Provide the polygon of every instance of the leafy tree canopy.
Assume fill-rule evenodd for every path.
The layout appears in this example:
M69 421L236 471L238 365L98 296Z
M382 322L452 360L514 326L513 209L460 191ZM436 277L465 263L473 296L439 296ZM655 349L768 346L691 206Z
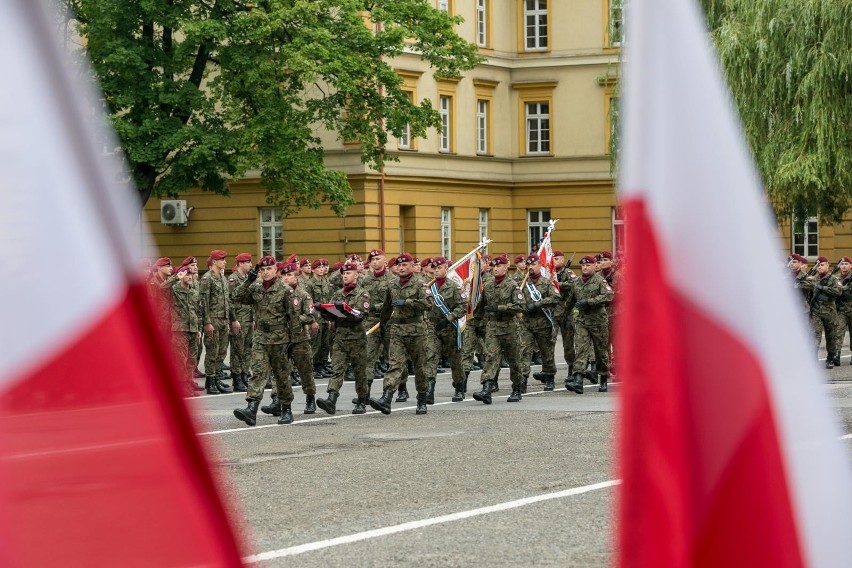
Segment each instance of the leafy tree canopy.
M341 139L359 141L362 161L377 170L389 159L384 150L389 135L400 136L408 123L412 137L424 137L428 128L441 126L439 116L427 100L415 105L401 88L403 82L387 61L405 51L419 54L439 76L456 76L480 62L475 46L458 37L453 27L462 20L435 9L424 0L64 0L100 83L112 122L138 187L142 205L152 196L173 197L193 187L228 195L228 182L256 169L267 190L267 200L289 212L326 203L340 216L354 201L345 174L325 168L319 129L335 131Z

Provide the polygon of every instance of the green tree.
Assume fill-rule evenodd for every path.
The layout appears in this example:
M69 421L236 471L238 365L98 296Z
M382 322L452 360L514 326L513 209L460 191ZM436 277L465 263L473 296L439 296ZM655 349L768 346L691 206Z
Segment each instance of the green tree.
M142 205L152 196L173 197L193 187L229 195L228 181L258 170L269 201L289 212L326 203L340 216L354 200L344 173L325 168L319 128L335 132L341 139L359 141L362 161L377 170L394 157L384 154L389 135L400 136L407 123L413 137L424 137L428 128L440 127L440 117L428 101L412 104L388 60L406 51L417 53L440 76L456 76L480 62L475 46L458 37L453 27L462 20L435 9L425 0L65 0L104 94L108 112L136 182Z

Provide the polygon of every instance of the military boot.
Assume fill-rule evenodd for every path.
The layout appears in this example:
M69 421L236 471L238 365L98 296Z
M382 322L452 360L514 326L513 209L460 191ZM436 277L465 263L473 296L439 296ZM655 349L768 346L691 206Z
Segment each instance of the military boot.
M344 375L344 381L349 382L353 382L356 380L354 370L350 364L346 369Z
M329 378L334 375L332 367L330 362L327 362L319 368L323 378Z
M466 372L465 373L465 378L462 384L462 391L466 393L468 385L468 380L470 372L470 371Z
M527 393L528 385L528 378L525 377L520 384L521 394L525 394Z
M425 394L425 403L431 405L435 403L434 392L435 394L436 380L429 380L427 390Z
M297 370L296 369L292 369L290 373L290 376L291 386L301 386L301 381L300 376Z
M286 405L281 404L281 414L277 424L281 424L280 425L293 423L294 418L291 409L291 405L288 404Z
M465 400L465 392L464 383L458 383L460 384L454 385L455 391L454 395L453 395L451 400L454 402L459 402Z
M541 354L539 351L535 351L532 355L531 364L534 365L541 365L542 363L542 359Z
M355 406L352 411L352 414L365 414L366 412L367 397L362 398L356 398Z
M334 415L336 412L336 402L339 396L339 393L334 391L329 391L327 399L320 399L316 400L316 405L330 415Z
M574 374L574 382L573 384L574 388L568 390L572 390L578 394L583 394L584 390L584 383L585 375L582 373L578 372Z
M500 368L509 368L509 364L507 359L506 358L505 354L501 354L500 364Z
M492 382L492 392L497 392L499 391L499 387L498 380L500 375L501 369L502 368L498 368L494 378Z
M608 387L607 383L608 381L609 375L605 374L601 374L600 377L600 381L598 389L599 392L608 392Z
M533 374L533 378L538 381L543 383L547 381L548 377L551 376L547 373L541 372L534 372Z
M247 381L245 373L240 373L235 375L233 385L234 392L247 392Z
M477 392L473 393L473 398L478 401L482 402L485 404L491 404L492 400L491 392L492 394L494 385L493 381L486 381L482 383L482 390Z
M543 373L544 377L542 381L544 384L543 391L553 391L555 387L554 383L555 381L555 375L550 373Z
M370 398L369 397L373 381L372 379L368 381L367 397L364 397L364 404L367 404L366 400ZM359 398L356 394L356 397L353 397L351 401L353 405L357 405L359 400Z
M219 379L214 379L215 385L220 394L229 394L233 392L230 387L226 385Z
M417 398L416 415L422 415L427 413L427 393L417 393Z
M316 411L315 395L306 395L306 399L305 406L303 413L306 414L314 414Z
M834 361L835 366L840 366L841 364L841 353L839 350L835 352Z
M261 412L275 416L281 416L281 404L277 398L273 398L271 404L260 407Z
M507 402L518 402L522 400L521 385L519 384L512 386L512 391L510 395L507 399Z
M209 376L205 376L205 384L206 394L211 395L216 395L220 394L215 381L215 377Z
M406 385L403 383L398 387L398 391L396 399L396 402L404 402L408 400L409 396Z
M381 369L379 362L378 361L374 363L373 368L373 375L372 380L383 380L384 375Z
M319 365L314 365L313 370L313 377L315 380L319 380L325 378L324 374L322 373L321 368Z
M245 409L235 409L233 412L234 416L239 420L244 422L249 426L254 426L256 423L256 419L259 401L255 400L249 400Z
M379 399L370 398L368 402L372 408L381 412L384 414L391 414L391 407L394 391L391 389L385 389L382 395Z
M828 369L833 369L834 367L833 356L832 358L829 354L826 359L825 368Z
M592 361L587 364L586 374L586 378L593 384L597 384L598 382L597 374L596 369L596 361Z
M484 361L479 353L474 354L474 358L472 366L474 370L482 370L484 367Z

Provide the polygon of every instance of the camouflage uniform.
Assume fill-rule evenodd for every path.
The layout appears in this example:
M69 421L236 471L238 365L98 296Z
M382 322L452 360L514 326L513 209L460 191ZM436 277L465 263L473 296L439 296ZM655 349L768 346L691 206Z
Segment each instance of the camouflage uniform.
M299 373L303 393L307 395L316 395L316 389L313 376L311 344L311 335L308 328L314 321L313 300L303 286L297 286L292 291L292 304L295 317L291 320L290 342L287 348L288 355Z
M387 288L391 281L392 275L385 269L379 276L371 272L363 276L359 281L363 287L374 301L365 320L366 331L370 329L380 322L380 316L383 306L382 300L386 297ZM380 328L366 337L367 343L364 362L367 375L370 380L380 377L377 367L378 362L384 354L384 338L386 331L381 325Z
M318 332L311 339L311 345L313 361L313 368L317 369L325 364L329 360L329 355L331 332L330 322L322 319L316 311L313 315L315 320L319 326ZM328 303L331 299L332 290L326 277L314 276L305 284L308 292L315 303Z
M817 349L818 349L824 332L826 347L829 354L833 354L838 349L835 334L837 314L835 300L841 296L843 292L841 284L835 276L829 273L822 277L818 275L805 279L801 285L802 289L810 292L809 311L809 319Z
M204 332L204 345L206 350L204 362L205 373L208 377L217 375L220 371L226 355L228 346L229 324L236 320L228 289L228 282L223 274L216 274L213 270L209 270L200 278L200 294L202 306L202 318L205 326L209 324L213 326L213 332L211 336Z
M452 383L458 390L464 382L465 377L461 361L461 354L459 350L457 341L458 333L456 327L451 323L458 320L464 316L467 308L467 300L462 297L461 291L452 280L446 279L437 289L448 312L446 316L430 297L432 319L436 322L431 334L427 337L427 341L432 344L432 348L435 354L432 361L426 363L433 366L427 368L427 377L432 378L440 356L445 356L449 361L452 374ZM429 374L431 368L433 375ZM434 285L438 286L437 280Z
M383 386L384 390L395 390L407 375L406 361L409 359L413 362L415 374L415 384L417 392L425 395L428 385L425 368L425 348L424 341L426 328L423 314L429 307L430 300L425 296L421 280L413 273L405 283L398 279L391 280L384 299L381 320L383 325L389 325L389 368L385 374ZM405 305L394 307L393 302L404 299Z
M172 343L180 365L183 379L192 380L196 362L190 348L197 340L198 335L201 330L200 319L201 308L198 288L194 286L184 288L180 285L177 277L173 276L163 283L161 287L169 289L172 302Z
M509 276L505 276L499 283L496 277L485 281L482 298L480 305L484 308L488 306L496 307L496 312L485 310L485 327L486 331L485 346L486 364L481 376L481 382L495 381L500 368L501 352L506 355L510 368L510 378L513 385L521 386L522 374L517 340L518 330L516 314L522 311L521 303L523 296L517 282Z
M839 356L838 352L841 350L847 330L849 330L850 336L850 345L852 345L852 272L846 276L839 279L841 287L841 294L836 300L836 309L837 313L835 333L835 353L838 354L835 360L835 364L839 364L838 360Z
M233 301L234 293L238 286L246 280L246 276L235 270L228 278L229 292L231 300L234 306L234 312L236 319L240 324L240 333L236 335L230 334L230 366L232 375L238 375L249 372L250 362L249 358L253 334L253 311L251 306L237 303Z
M255 305L255 331L251 354L252 376L248 383L247 401L262 401L264 387L270 375L270 371L274 371L276 394L281 404L290 405L294 397L289 377L290 365L287 356L287 345L291 340L290 331L298 317L294 310L292 289L276 277L269 288L265 289L260 278L251 284L246 280L235 291L234 298L236 302Z
M576 278L574 286L574 293L578 306L578 315L575 328L576 332L577 356L575 360L575 372L584 372L593 352L597 365L596 370L602 377L608 377L609 371L608 340L609 341L607 305L612 300L613 291L602 276L598 273L594 273L586 281L584 277Z
M362 364L367 342L365 332L364 322L370 307L370 295L365 289L356 284L348 293L343 286L332 295L332 303L343 302L360 312L360 316L353 318L338 318L335 323L336 332L334 338L334 347L332 351L332 374L327 387L327 393L339 393L344 381L344 376L347 366L351 365L355 376L355 384L357 396L365 400L368 396L369 392L365 370Z
M619 293L621 286L621 273L612 268L609 273L605 274L601 271L602 275L607 283L613 291L613 298L607 307L608 323L608 335L609 333L608 343L611 356L610 363L610 368L612 368L614 360L614 353L613 349L615 328L618 311L618 305Z
M560 299L555 308L553 314L554 320L557 325L562 337L563 349L563 355L569 367L568 376L570 377L573 371L573 367L576 354L574 342L575 338L575 332L573 316L574 305L576 301L574 294L574 283L577 277L569 268L564 268L557 273L557 280L560 285Z
M554 353L553 324L551 320L553 316L553 311L559 302L559 297L551 281L541 273L535 281L531 273L523 290L524 315L520 325L520 333L526 339L522 342L521 363L524 380L528 379L530 372L530 359L535 346L542 355L542 374L550 376L550 382L556 373ZM529 287L534 287L541 296L540 302L534 302ZM545 313L545 309L550 312L550 319Z

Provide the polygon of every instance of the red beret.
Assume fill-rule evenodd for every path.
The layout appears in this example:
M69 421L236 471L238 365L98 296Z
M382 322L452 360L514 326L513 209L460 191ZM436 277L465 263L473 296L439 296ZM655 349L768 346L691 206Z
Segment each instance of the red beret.
M311 268L314 269L318 268L319 266L323 265L322 260L324 259L315 259L311 264ZM327 262L324 264L327 265Z
M285 262L290 263L290 262L294 262L298 263L300 259L298 255L296 254L292 254L287 257Z
M849 258L851 257L846 256L842 256L840 260L840 262L852 263L852 259Z
M352 254L348 256L347 261L352 261L363 262L362 258L358 255L356 254Z
M829 262L828 258L824 256L819 256L817 259L817 263Z
M158 268L166 266L170 266L173 264L172 263L169 257L162 257L157 259L153 265L154 268Z
M391 267L395 266L397 263L397 257L392 257L387 263L388 266Z
M580 263L581 265L586 264L594 264L596 263L596 259L593 255L588 255L581 258Z
M368 254L368 260L372 260L373 258L377 256L383 255L386 253L381 249L372 249Z
M431 259L431 263L430 263L432 267L437 267L448 263L449 262L446 258L442 256L438 256Z
M189 265L187 264L188 265L183 265L178 268L174 274L179 275L183 273L188 272L191 270Z
M431 264L433 260L433 258L429 257L431 258L426 258L419 263L421 266L425 268Z
M607 259L612 260L613 256L611 252L607 251L602 251L597 255L599 259Z
M240 262L251 262L253 256L249 253L241 253L235 256L235 262L239 263Z
M536 254L530 254L526 259L526 264L532 264L536 262L540 262L540 257Z
M295 263L288 263L277 263L278 271L282 274L286 274L300 271L299 270L299 266Z
M563 251L559 250L553 250L553 256L556 257L564 257L564 255Z
M487 255L483 255L482 260L483 262L487 264L490 263L490 262L492 258L491 256L486 254Z
M274 257L270 256L264 256L258 263L260 267L275 266L276 266L276 261Z
M357 263L351 261L347 261L340 268L341 272L350 271L357 271L358 267Z
M181 267L191 265L189 264L197 263L197 259L193 256L189 256L184 259L180 265Z
M335 263L334 264L332 267L332 271L337 271L344 265L344 261L340 261Z
M227 256L227 251L217 249L212 251L211 250L210 257L212 260L224 260Z
M491 259L489 263L491 266L495 266L505 264L505 265L509 264L509 258L505 255L499 255L501 256L496 256Z
M800 262L807 263L808 261L805 257L799 254L795 253L791 254L791 258Z
M307 265L311 266L312 264L310 260L306 258L304 259L302 259L300 265L298 266L302 266L302 267Z
M519 254L515 256L514 261L515 264L523 262L527 259L526 258L524 255L520 254Z
M411 254L407 253L402 253L396 258L396 262L398 263L409 262L413 262L414 258Z

